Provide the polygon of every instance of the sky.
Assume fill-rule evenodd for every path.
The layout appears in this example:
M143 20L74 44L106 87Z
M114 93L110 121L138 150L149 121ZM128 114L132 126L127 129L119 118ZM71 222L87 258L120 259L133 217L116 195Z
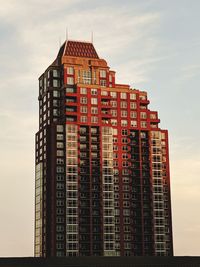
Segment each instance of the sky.
M7 256L33 256L34 212L34 136L38 129L38 78L53 61L57 54L60 42L65 42L67 27L69 39L91 41L91 32L93 31L95 49L100 57L106 59L111 69L116 71L117 82L130 84L134 88L146 91L151 102L149 106L151 110L158 110L161 121L160 127L169 130L172 207L173 219L174 254L178 256L187 255L200 255L200 147L199 143L200 129L199 117L200 113L199 103L200 95L200 37L199 33L200 21L199 11L200 7L200 0L123 0L59 0L55 1L45 0L0 0L0 153L0 257Z

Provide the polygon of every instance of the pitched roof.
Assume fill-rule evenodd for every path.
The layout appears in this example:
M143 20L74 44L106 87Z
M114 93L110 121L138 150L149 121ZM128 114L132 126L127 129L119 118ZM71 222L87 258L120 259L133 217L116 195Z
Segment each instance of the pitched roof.
M63 55L63 56L67 56L82 57L94 58L98 59L99 58L97 53L92 43L76 41L66 41L66 44L65 49Z

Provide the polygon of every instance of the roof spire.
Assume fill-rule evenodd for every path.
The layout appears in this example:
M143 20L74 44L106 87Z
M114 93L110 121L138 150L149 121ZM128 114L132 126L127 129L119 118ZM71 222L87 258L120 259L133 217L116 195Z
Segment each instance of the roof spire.
M61 46L61 37L59 35L59 50Z
M68 41L68 27L66 27L66 41Z
M91 31L91 42L93 45L93 31Z

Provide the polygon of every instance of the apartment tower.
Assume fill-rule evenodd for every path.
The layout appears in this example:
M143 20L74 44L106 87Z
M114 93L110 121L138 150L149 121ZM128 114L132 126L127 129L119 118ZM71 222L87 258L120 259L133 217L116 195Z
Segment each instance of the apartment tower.
M159 128L159 119L156 111L152 111L148 108L149 102L146 92L131 88L127 85L115 83L115 71L112 71L105 60L99 57L92 43L75 41L66 41L61 47L55 60L39 78L39 130L36 134L35 197L35 256L41 257L56 256L172 256L173 254L170 189L169 159L168 150L168 132Z

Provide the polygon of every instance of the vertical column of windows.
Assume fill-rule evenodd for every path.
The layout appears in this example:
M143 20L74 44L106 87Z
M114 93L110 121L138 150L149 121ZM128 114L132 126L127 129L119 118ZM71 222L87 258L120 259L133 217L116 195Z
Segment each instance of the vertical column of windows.
M81 256L89 256L91 251L91 201L92 203L91 196L91 182L90 157L94 157L96 155L90 155L95 152L90 151L90 134L89 127L87 126L81 126L80 129L80 185L79 195L80 207L80 223L79 228L80 238L79 236L80 243L80 247L79 251Z
M113 137L112 128L110 127L102 127L102 169L103 191L103 217L104 221L103 225L104 247L104 256L114 256L115 254L115 225L114 202L114 188L113 165Z
M40 257L43 256L43 247L42 249L43 243L43 234L42 230L43 226L42 220L43 212L43 165L42 163L38 163L36 166L35 187L35 255L36 257Z
M131 187L131 191L132 195L131 200L131 207L133 219L132 222L132 229L131 233L133 237L132 244L132 251L133 255L137 256L141 256L142 255L143 237L143 231L142 227L143 223L142 212L142 204L141 197L142 193L141 191L142 187L141 180L140 157L141 157L140 148L140 134L138 130L130 130L130 136L129 134L130 142L129 144L130 148L130 161L131 179L130 183Z
M169 177L168 153L168 149L167 147L168 143L167 140L167 136L163 131L161 134L162 139L161 143L162 151L162 166L163 186L163 196L164 204L165 224L165 233L166 251L166 255L169 256L172 254L172 248L171 243L172 245L171 230L171 213L170 196Z
M61 92L57 90L54 90L53 93L53 104L52 102L53 106L52 104L53 107L51 112L52 112L53 121L56 122L57 122L59 117L60 117L61 113L59 112L61 112L60 107L60 96Z
M77 136L78 130L77 125L72 125L68 124L70 125L66 125L66 256L77 256L79 251L78 244L78 134Z
M65 212L65 163L64 155L65 157L64 146L64 126L62 125L57 125L56 128L56 183L55 181L56 187L56 256L65 256L65 220L64 216Z
M70 66L68 66L67 69L67 84L69 85L73 85L75 81L74 78L74 68Z
M149 132L147 131L141 131L140 135L141 137L141 160L142 182L142 192L143 222L143 242L144 242L143 246L144 256L153 255L154 252L153 247L154 237L153 239L152 224L152 219L153 215L152 206L152 198L151 187L152 189L151 180L150 169L149 158L150 154L149 137Z
M100 86L106 87L107 85L107 74L106 70L100 70L99 77L100 77L100 81L99 82Z
M161 133L158 131L152 131L151 134L151 143L152 165L152 169L153 191L153 199L154 221L154 230L155 248L155 252L156 256L166 256L165 232L165 225L164 204L163 179L162 172L162 156L161 137Z
M91 127L90 130L90 151L91 157L90 162L91 166L90 167L91 177L90 181L91 185L90 184L91 196L91 217L92 215L91 224L91 230L92 242L91 247L92 255L97 255L102 256L102 226L101 205L102 201L101 188L101 179L100 158L100 134L99 127Z

